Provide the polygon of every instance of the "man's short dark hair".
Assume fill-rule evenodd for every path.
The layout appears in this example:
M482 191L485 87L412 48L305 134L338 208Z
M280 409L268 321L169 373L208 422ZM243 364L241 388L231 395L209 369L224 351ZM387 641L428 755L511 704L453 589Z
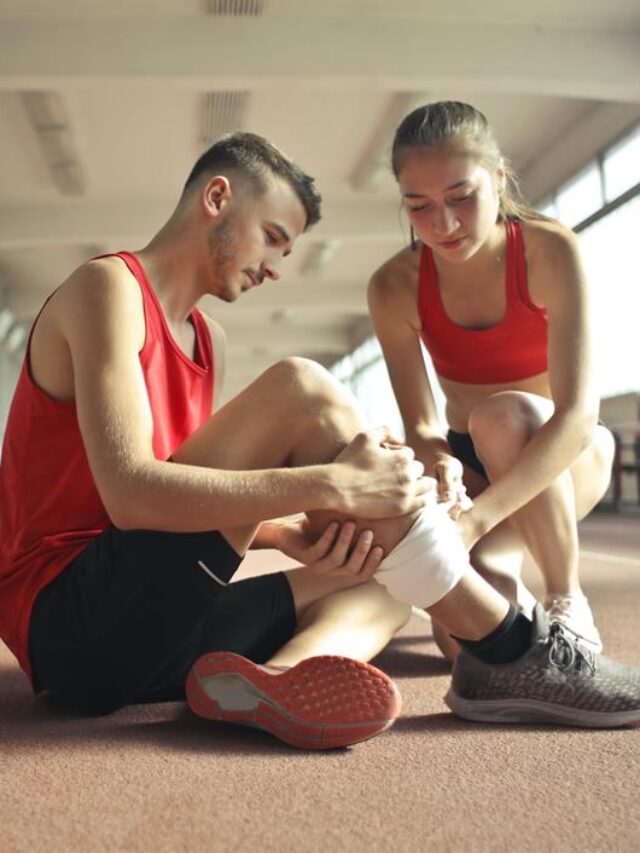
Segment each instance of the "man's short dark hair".
M245 176L259 194L268 189L269 177L276 176L288 182L299 198L304 207L307 219L305 228L309 228L320 220L321 197L315 189L314 179L303 171L300 167L266 139L254 133L238 132L222 136L197 161L187 179L183 192L188 190L202 175L224 174L233 171Z

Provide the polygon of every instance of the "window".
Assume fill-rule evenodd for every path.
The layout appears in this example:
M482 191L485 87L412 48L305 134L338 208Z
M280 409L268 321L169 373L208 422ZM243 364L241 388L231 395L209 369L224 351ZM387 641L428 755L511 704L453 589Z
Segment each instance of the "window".
M640 224L640 197L636 197L580 233L581 252L591 287L592 301L592 318L595 347L595 366L600 397L608 397L639 389L640 339L637 329L640 312L640 269L637 264L637 237Z
M332 367L331 372L349 388L356 398L370 426L387 425L402 438L403 432L402 423L378 340L373 336L351 353L343 358Z
M545 216L547 216L551 218L558 219L559 215L556 203L555 198L551 197L552 198L547 199L536 206L537 211Z
M558 192L556 196L556 204L559 218L566 226L573 227L601 208L604 202L601 185L600 172L598 164L594 164L566 183Z
M640 182L640 126L607 152L603 159L603 165L606 200L611 201Z

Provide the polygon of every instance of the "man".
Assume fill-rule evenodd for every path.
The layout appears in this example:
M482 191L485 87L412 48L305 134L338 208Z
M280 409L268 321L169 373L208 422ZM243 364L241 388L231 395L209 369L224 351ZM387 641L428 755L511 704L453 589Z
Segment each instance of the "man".
M49 298L35 323L7 426L0 481L0 632L38 689L47 689L86 711L104 713L131 702L177 697L186 679L190 707L203 716L260 725L290 743L311 748L346 745L376 734L390 724L400 709L396 690L384 674L365 664L409 617L408 602L425 606L467 649L457 662L450 702L462 716L526 720L527 715L587 725L618 725L640 719L640 683L636 672L595 662L576 639L537 616L533 624L473 572L451 522L434 508L424 509L432 488L412 454L383 430L366 431L352 400L326 372L307 360L289 359L274 366L211 417L224 369L224 339L220 327L194 308L205 293L232 302L247 290L277 277L298 236L319 218L319 198L309 177L263 138L237 133L218 142L195 165L172 217L143 251L95 259L79 269ZM306 562L300 569L228 585L250 543L280 548ZM310 514L310 527L286 522L262 522L301 512ZM574 698L587 692L586 711ZM516 683L526 696L512 698Z

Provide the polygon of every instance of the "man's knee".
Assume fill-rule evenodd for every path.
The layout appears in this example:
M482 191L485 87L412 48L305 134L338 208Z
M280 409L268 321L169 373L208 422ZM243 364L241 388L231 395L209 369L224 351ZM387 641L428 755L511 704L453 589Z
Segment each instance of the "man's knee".
M321 365L310 359L297 356L292 356L283 359L273 365L265 373L265 377L276 383L282 391L307 398L320 397L326 397L336 392L336 382L330 373Z

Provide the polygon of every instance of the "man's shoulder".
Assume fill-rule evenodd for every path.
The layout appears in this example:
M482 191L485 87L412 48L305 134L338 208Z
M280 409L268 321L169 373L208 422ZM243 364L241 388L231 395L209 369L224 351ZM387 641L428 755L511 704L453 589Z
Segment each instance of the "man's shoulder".
M107 256L86 261L74 270L55 292L51 303L56 313L98 310L120 303L125 304L129 309L141 306L140 288L120 257L114 256Z

